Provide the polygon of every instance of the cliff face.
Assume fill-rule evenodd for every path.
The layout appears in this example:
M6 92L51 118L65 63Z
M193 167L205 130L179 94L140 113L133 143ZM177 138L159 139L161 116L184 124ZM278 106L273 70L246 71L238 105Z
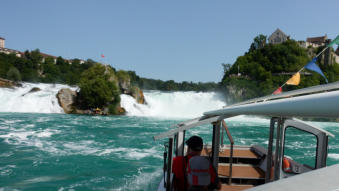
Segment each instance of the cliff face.
M246 89L244 88L240 88L234 85L228 85L226 88L226 92L227 96L226 100L228 104L230 104L238 102L243 101L242 99L246 93Z
M137 87L137 91L135 95L133 93L132 95L137 101L139 104L145 104L145 100L143 92L140 88Z
M139 87L133 86L129 88L128 91L127 90L125 94L132 96L137 102L137 103L141 104L145 104L145 100L143 92Z
M130 95L130 96L134 97L139 104L144 104L145 102L144 96L142 90L138 87L131 84L131 80L130 77L127 72L123 71L118 71L117 74L118 81L119 83L120 91L124 94Z

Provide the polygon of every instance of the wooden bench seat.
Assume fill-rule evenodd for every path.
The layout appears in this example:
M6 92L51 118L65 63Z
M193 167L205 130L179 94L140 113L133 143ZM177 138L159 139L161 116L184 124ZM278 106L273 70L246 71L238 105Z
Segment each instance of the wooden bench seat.
M242 149L234 148L233 151L233 157L236 158L251 158L255 159L258 158L256 154L249 149ZM230 157L230 149L226 148L228 149L222 149L219 153L219 157ZM204 156L209 156L211 153L212 152L210 148L204 148L202 151L201 155Z
M264 172L257 167L256 167L249 165L239 165L233 164L232 169L232 178L252 179L264 179L265 177L265 176ZM219 176L225 176L229 177L229 164L219 164L218 168L218 172Z

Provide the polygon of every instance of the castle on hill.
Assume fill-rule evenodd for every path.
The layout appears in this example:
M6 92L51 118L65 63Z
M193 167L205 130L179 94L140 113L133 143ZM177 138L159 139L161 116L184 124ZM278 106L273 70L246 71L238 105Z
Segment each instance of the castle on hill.
M315 48L328 45L331 41L331 39L328 39L327 35L323 35L325 36L312 37L308 37L305 41L298 41L300 46L304 48L308 48L311 47ZM269 36L268 41L271 44L279 44L284 42L290 38L290 37L278 28ZM339 64L339 45L334 53L329 50L331 49L329 49L325 52L323 56L325 63L330 65L334 61Z

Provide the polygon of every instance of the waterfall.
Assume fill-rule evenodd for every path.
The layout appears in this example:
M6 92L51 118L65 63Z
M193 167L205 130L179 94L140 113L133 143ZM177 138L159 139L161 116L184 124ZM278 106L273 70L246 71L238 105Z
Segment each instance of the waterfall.
M192 118L201 116L203 112L216 109L220 109L226 104L222 96L215 92L172 92L150 91L145 91L144 94L147 104L138 104L132 96L121 94L121 106L125 108L127 112L127 115L134 116L157 117L180 118ZM9 88L0 88L0 112L16 112L39 113L64 113L62 108L59 105L56 95L59 90L63 88L68 88L75 90L78 88L59 84L46 84L40 83L36 84L30 83L23 83L23 87ZM41 90L34 92L30 92L31 89L36 87Z
M128 115L137 116L161 117L178 118L192 118L201 116L205 112L210 110L219 109L226 105L225 101L221 95L215 92L172 92L150 91L145 91L144 94L147 104L138 104L131 96L125 95L121 95L121 106L125 108Z

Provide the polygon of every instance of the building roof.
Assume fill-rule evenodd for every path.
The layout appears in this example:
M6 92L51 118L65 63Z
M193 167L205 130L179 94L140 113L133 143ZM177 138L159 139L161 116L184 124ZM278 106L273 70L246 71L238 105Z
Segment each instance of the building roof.
M5 38L1 37L0 38L0 39L5 40Z
M56 59L58 57L47 54L43 53L40 52L41 55L46 58L49 57L55 58Z
M317 37L306 38L308 39L306 41L310 43L317 43L315 44L320 43L325 43L325 42L327 39L327 35L323 36Z
M285 33L278 28L270 35L270 38L273 34L277 33L275 34L281 34L285 36L287 36Z
M271 43L280 43L286 41L288 38L288 36L282 31L278 28L269 36L268 41Z

